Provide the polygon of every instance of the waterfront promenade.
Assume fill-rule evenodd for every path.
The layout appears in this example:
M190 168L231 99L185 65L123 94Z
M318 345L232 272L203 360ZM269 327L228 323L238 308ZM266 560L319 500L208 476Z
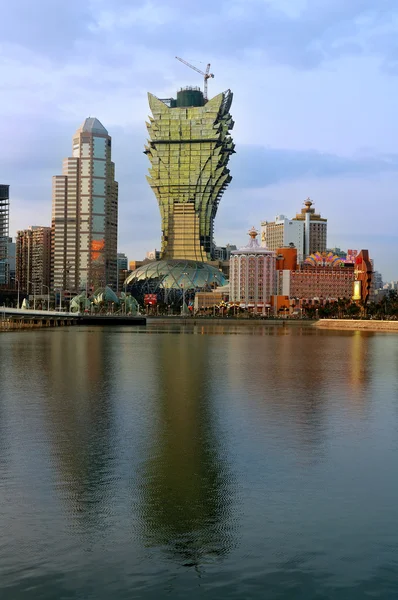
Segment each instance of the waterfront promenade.
M5 331L19 329L34 329L48 327L87 325L97 326L146 325L146 320L145 316L134 316L111 314L84 314L59 311L52 311L28 309L21 309L0 307L0 331Z
M76 314L60 311L36 310L32 309L21 309L4 307L0 307L0 331L6 331L18 329L35 329L43 327L48 327L69 326L77 323Z

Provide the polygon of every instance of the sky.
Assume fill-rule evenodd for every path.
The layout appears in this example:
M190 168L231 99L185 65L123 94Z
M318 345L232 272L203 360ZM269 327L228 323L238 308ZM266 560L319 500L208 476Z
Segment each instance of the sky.
M171 97L184 85L202 85L202 77L175 59L178 55L203 70L209 61L215 77L209 81L209 97L230 88L234 95L231 111L235 124L232 134L237 149L229 164L233 178L220 203L215 223L216 244L247 244L247 230L282 213L292 218L310 196L318 213L328 219L328 247L368 249L385 281L398 278L398 151L398 124L396 104L398 96L398 0L199 0L83 0L0 0L1 18L0 57L0 131L0 183L11 184L11 234L30 225L51 225L51 177L62 172L62 159L71 155L73 134L87 116L96 116L112 135L112 149L119 186L119 250L132 259L142 259L147 251L160 246L160 219L157 201L145 178L149 163L143 152L147 137L148 91L162 98Z

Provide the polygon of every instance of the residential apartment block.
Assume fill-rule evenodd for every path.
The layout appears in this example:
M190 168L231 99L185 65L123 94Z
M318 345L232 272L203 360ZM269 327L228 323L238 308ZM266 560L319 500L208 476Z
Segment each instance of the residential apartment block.
M48 292L51 282L51 228L42 226L33 226L23 230L17 231L16 244L16 278L19 283L20 289L26 291L30 294L34 293L39 294Z

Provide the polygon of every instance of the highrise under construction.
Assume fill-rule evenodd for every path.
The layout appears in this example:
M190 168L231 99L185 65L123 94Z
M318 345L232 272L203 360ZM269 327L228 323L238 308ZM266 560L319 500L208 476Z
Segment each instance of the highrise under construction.
M148 93L152 116L147 126L150 138L145 151L151 163L147 179L158 200L161 216L162 240L161 257L165 259L184 259L208 262L214 259L213 227L219 201L225 189L232 178L227 167L230 155L234 152L234 145L229 132L233 127L233 121L229 112L232 101L232 94L230 90L220 94L207 101L201 89L189 87L178 91L176 99L161 100Z

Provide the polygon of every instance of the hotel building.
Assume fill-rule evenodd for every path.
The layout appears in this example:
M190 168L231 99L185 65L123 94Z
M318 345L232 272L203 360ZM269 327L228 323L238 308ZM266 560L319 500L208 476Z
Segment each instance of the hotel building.
M250 239L249 244L231 253L230 264L230 300L241 305L242 307L252 309L256 312L264 311L267 306L270 306L271 298L275 293L276 277L276 253L260 245L257 240L258 233L253 227L249 232Z
M234 145L229 133L234 124L229 112L232 101L232 93L228 90L207 101L199 88L186 88L179 91L176 99L161 100L148 93L152 115L147 124L149 138L145 151L151 163L147 179L158 201L161 217L162 240L161 247L161 259L184 259L206 262L215 260L215 250L213 236L213 228L219 202L223 193L231 179L231 175L227 166L230 155L234 152Z

